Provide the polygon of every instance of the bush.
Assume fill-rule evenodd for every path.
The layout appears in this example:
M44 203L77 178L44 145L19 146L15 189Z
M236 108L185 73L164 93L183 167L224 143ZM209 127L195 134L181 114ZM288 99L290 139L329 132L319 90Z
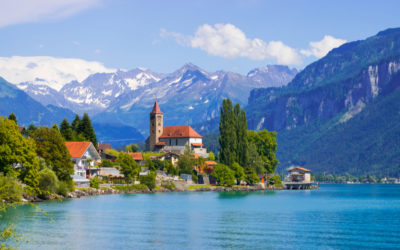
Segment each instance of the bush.
M110 168L114 167L115 163L111 162L113 161L108 160L104 160L100 163L100 167L106 168Z
M247 183L248 184L252 185L259 182L260 180L256 172L253 168L249 167L248 166L245 170L245 180Z
M221 186L233 186L235 181L234 172L227 166L223 164L218 164L216 167L215 165L212 175L215 179L217 183Z
M133 185L125 186L116 186L112 187L116 190L121 191L131 191L135 190L146 191L148 190L148 187L146 185L142 184L131 184Z
M44 193L54 193L57 191L58 185L58 179L55 173L51 170L47 168L43 168L39 173L39 187L41 191L44 191Z
M163 181L165 182L162 182L161 186L167 189L172 190L175 188L175 184L173 182L167 181Z
M281 187L282 185L282 181L280 176L279 175L275 175L273 176L268 179L268 183L269 185L273 185L277 187Z
M58 185L57 194L61 195L65 197L68 195L69 189L69 185L68 183L64 181L60 181Z
M23 190L22 184L20 183L16 177L8 176L4 176L0 173L0 210L4 209L6 206L6 204L10 204L20 202L22 198Z
M100 181L98 177L93 177L95 178L91 178L90 181L90 187L98 189L100 188Z
M198 177L196 173L194 172L192 172L192 180L194 183L198 183Z
M152 190L156 187L155 180L156 174L153 172L151 172L147 175L143 175L139 177L140 183L145 185L151 190Z

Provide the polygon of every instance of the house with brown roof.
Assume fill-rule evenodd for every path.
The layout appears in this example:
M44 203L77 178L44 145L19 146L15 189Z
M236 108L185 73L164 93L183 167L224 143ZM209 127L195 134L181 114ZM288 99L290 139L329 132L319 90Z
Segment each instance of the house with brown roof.
M207 149L203 147L202 136L197 133L193 128L188 125L184 126L163 126L163 113L160 108L157 101L156 101L150 114L150 135L146 142L146 149L149 151L157 151L172 152L176 153L181 154L185 151L185 147L188 146L193 150L196 155L203 157L208 157Z
M296 166L294 166L287 169L288 175L286 178L289 182L302 183L311 183L311 170L302 167Z
M74 165L74 174L77 175L88 178L94 174L94 172L97 172L97 169L94 168L95 164L101 160L101 158L96 149L91 142L85 142L87 141L80 142L76 142L66 141L65 144L71 156L71 159Z
M141 152L132 152L128 153L139 165L143 162L143 156Z

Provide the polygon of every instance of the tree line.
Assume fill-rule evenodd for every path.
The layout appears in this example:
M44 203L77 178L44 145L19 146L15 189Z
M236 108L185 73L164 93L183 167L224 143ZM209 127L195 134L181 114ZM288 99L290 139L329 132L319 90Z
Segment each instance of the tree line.
M249 131L247 127L247 121L245 111L241 108L239 104L233 105L230 99L224 99L220 111L220 117L219 130L220 134L219 139L220 149L218 158L221 163L214 168L214 176L225 185L232 185L235 179L239 185L240 180L244 180L249 184L257 183L261 178L267 174L271 175L275 172L278 162L275 154L277 150L276 132L270 132L266 130L258 131ZM278 178L268 178L272 181L277 181Z

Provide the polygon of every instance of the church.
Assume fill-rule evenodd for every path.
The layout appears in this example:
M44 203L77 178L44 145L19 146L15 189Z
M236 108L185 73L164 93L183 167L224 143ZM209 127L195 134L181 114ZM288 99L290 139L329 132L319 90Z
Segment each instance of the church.
M155 101L152 111L150 113L150 135L146 142L146 151L156 151L171 152L179 154L183 154L185 148L188 144L194 153L201 157L207 158L208 154L206 148L203 148L202 140L202 136L197 133L194 129L189 126L163 126L163 113L160 108L157 101Z

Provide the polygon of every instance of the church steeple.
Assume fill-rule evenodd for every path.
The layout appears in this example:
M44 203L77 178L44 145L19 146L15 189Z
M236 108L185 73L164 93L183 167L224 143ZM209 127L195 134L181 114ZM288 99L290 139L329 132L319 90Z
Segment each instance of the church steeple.
M163 114L163 113L160 108L157 101L155 101L153 108L150 114Z
M154 150L156 145L159 141L159 137L162 135L163 131L163 113L160 108L157 101L155 101L152 111L150 113L150 129L149 146L148 150L152 151Z

